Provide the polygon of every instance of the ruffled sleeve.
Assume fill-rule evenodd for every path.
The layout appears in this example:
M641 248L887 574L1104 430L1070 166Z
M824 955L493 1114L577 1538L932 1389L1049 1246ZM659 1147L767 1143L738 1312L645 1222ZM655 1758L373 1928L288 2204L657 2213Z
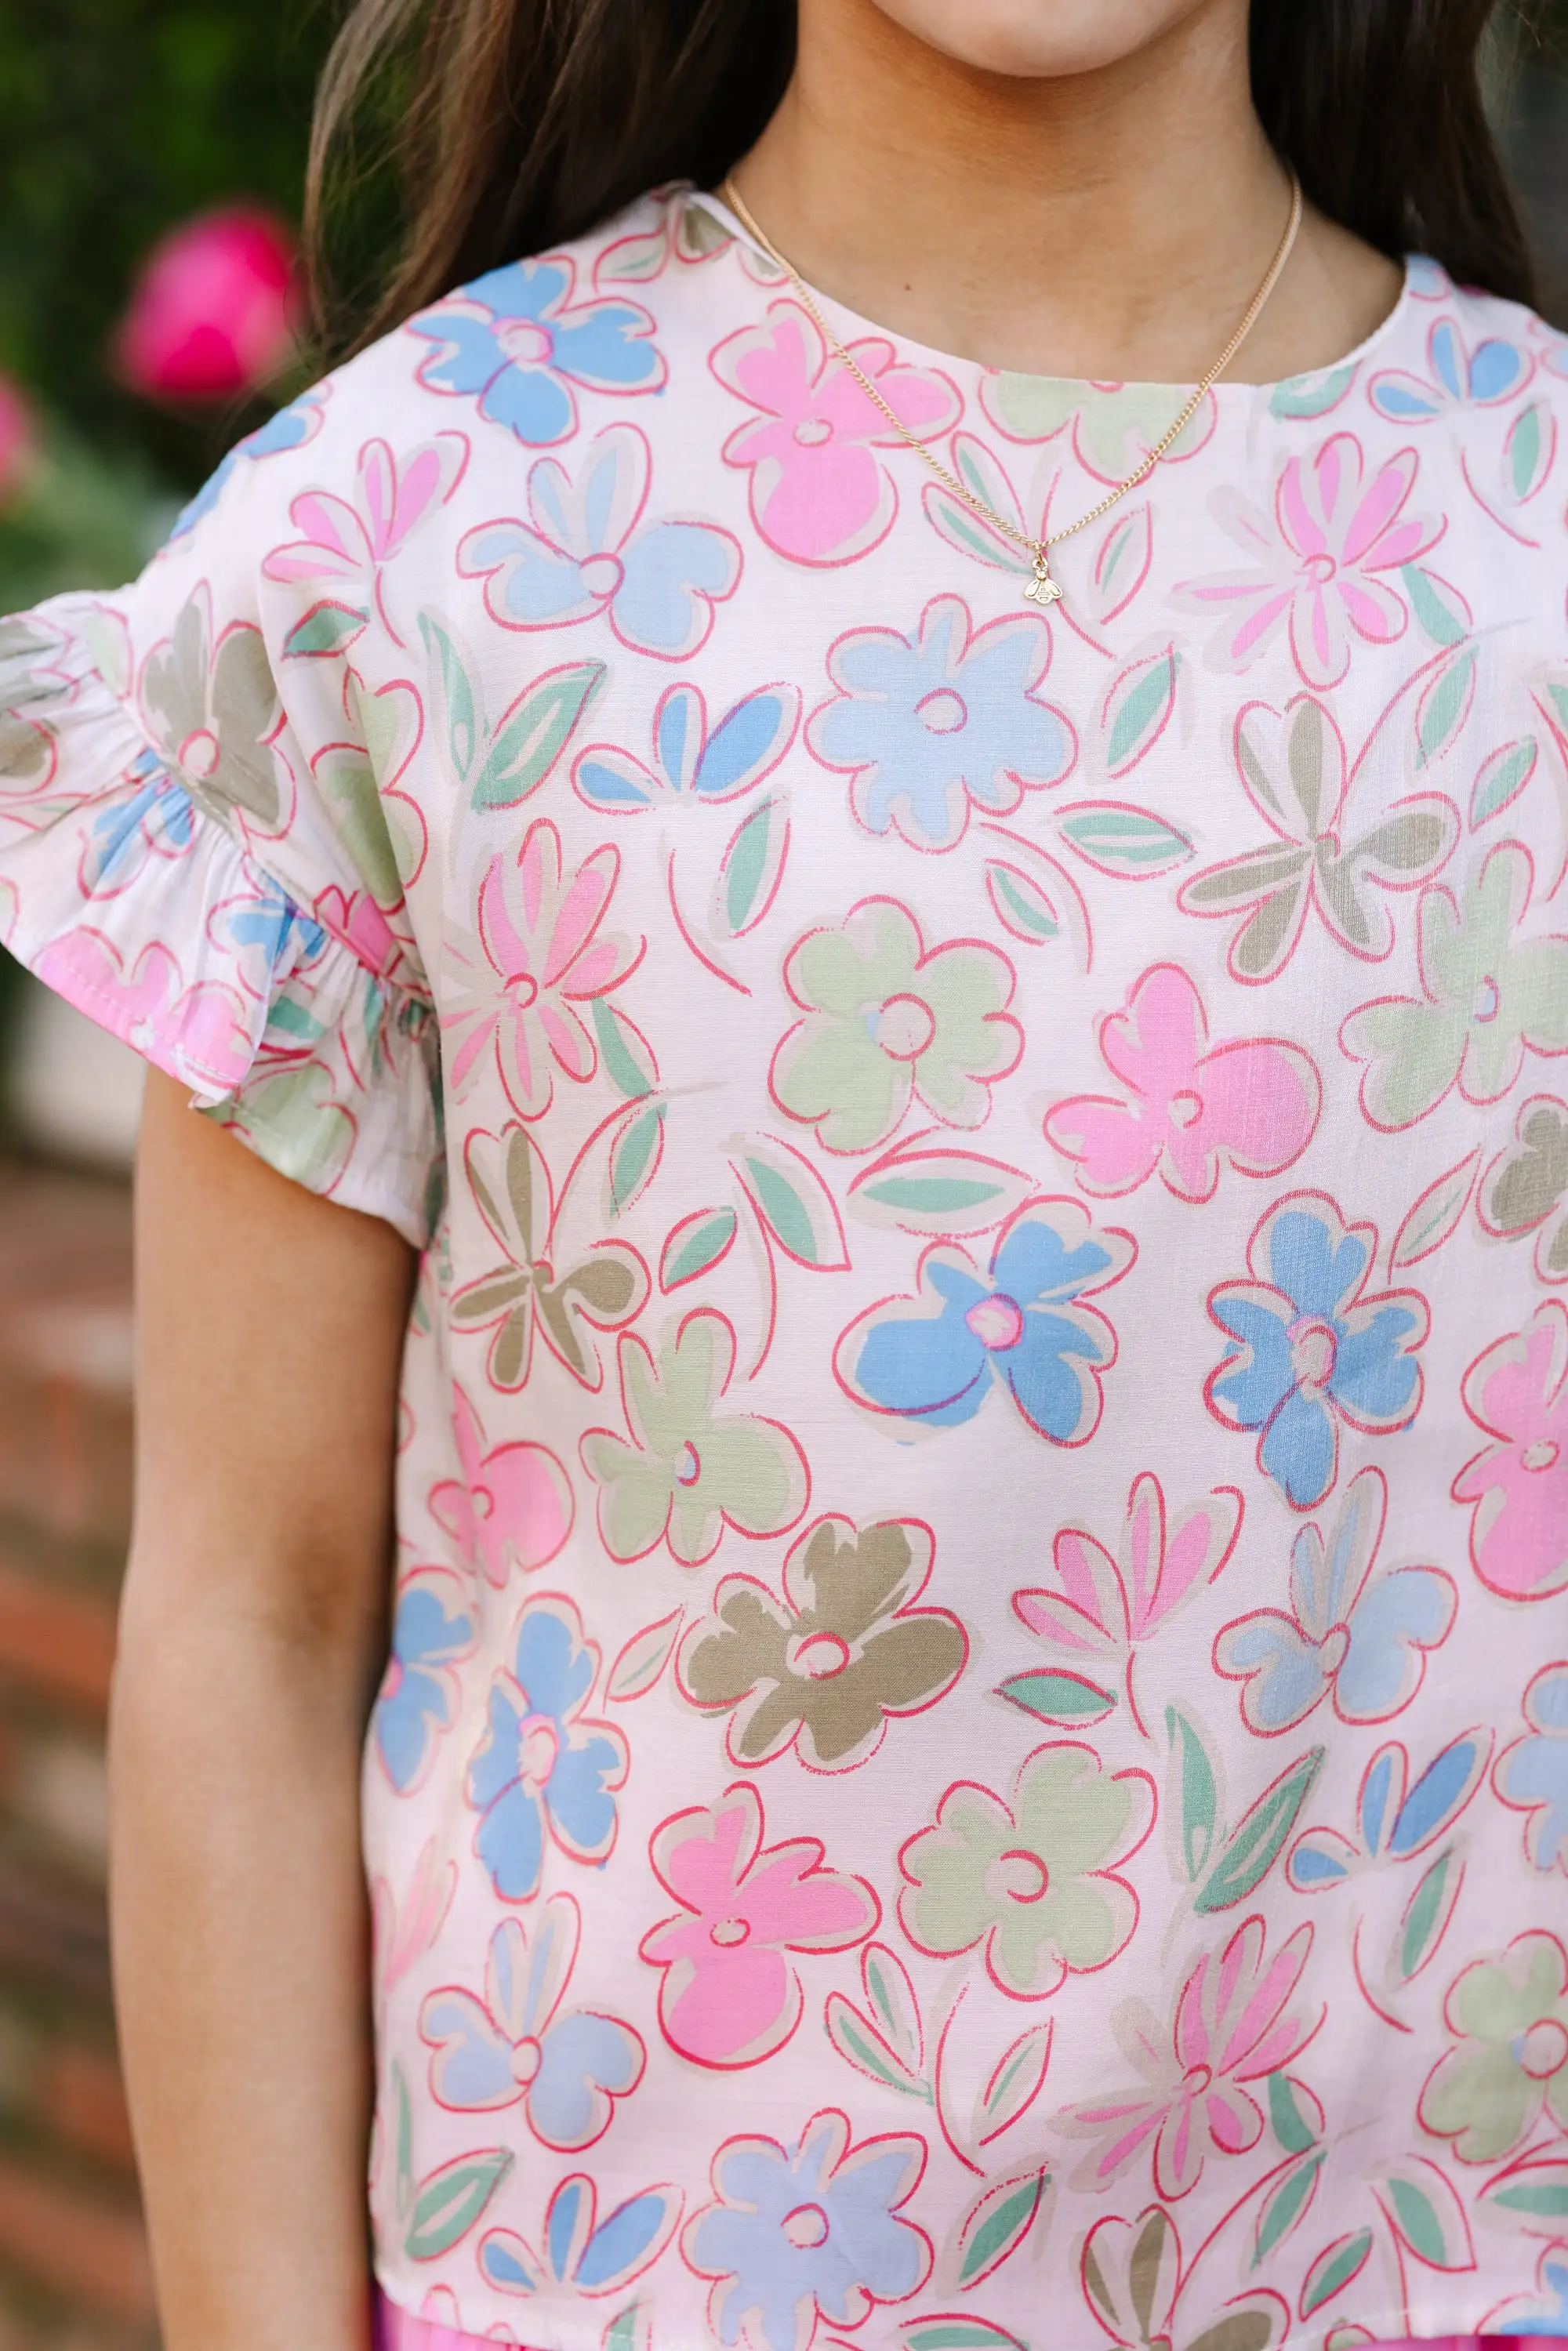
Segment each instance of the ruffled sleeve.
M118 597L64 597L0 623L0 941L60 995L191 1089L195 1103L292 1179L388 1221L423 1248L438 1213L442 1159L436 1022L402 891L408 850L381 793L375 727L361 724L358 682L347 664L309 690L333 697L329 716L300 705L279 686L277 633L291 623L264 576L257 541L278 537L275 516L256 512L264 468L230 464L228 475L139 582Z

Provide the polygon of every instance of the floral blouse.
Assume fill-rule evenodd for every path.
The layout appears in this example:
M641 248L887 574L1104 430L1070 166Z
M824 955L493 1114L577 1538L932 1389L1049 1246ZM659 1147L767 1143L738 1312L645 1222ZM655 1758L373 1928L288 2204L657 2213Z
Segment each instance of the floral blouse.
M397 1228L423 1254L402 1400L395 1628L364 1757L381 2104L370 2179L381 2280L394 2304L465 2334L567 2351L1269 2351L1474 2330L1568 2332L1568 340L1414 258L1390 319L1340 366L1276 385L1220 384L1151 478L1059 554L1060 605L1026 603L1027 560L904 447L721 206L677 188L562 252L495 271L415 318L238 446L132 589L56 600L0 633L0 937L280 1170ZM1135 464L1180 395L985 371L832 314L888 402L987 503L1030 532L1071 519Z

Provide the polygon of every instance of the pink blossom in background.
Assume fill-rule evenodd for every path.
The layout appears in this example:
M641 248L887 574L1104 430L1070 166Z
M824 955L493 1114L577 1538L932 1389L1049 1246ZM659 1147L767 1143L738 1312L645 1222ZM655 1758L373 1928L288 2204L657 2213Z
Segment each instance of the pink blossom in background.
M0 505L13 496L22 486L31 469L35 453L33 421L28 407L16 387L5 377L0 374Z
M114 340L116 371L131 389L152 398L192 403L220 402L260 385L277 373L291 356L299 311L296 244L285 222L260 206L236 204L197 216L164 237L147 258Z

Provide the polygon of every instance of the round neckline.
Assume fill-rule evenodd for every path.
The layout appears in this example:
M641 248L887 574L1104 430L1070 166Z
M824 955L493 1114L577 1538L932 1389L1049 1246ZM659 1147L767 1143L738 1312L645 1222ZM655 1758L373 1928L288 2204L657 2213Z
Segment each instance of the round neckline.
M1013 385L1075 392L1079 394L1129 393L1185 399L1194 388L1193 381L1176 382L1148 379L1100 379L1043 374L999 367L963 355L947 352L861 314L806 280L813 298L837 324L844 322L839 339L847 345L872 338L890 342L932 369L946 371L967 370L977 378L1004 379ZM1420 256L1406 254L1401 261L1401 287L1388 312L1359 343L1337 358L1281 379L1257 381L1222 379L1209 387L1209 396L1232 402L1254 401L1357 367L1401 330L1416 298L1415 281ZM745 248L775 269L772 258L716 193L692 187L682 200L698 203ZM775 280L781 290L789 291L788 277Z

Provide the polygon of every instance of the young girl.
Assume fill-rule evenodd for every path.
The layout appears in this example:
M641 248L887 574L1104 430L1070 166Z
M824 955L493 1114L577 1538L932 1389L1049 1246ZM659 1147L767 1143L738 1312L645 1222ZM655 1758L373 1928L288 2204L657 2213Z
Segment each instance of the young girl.
M141 1177L141 1499L115 1704L116 1921L122 2023L169 2351L362 2351L371 2325L364 2170L387 2345L605 2351L1343 2346L1455 2331L1568 2333L1568 345L1542 325L1476 91L1479 1L805 0L361 1L327 84L324 141L410 16L427 20L406 113L414 197L408 248L360 353L234 453L131 590L57 600L5 630L0 927L13 952L152 1061Z

